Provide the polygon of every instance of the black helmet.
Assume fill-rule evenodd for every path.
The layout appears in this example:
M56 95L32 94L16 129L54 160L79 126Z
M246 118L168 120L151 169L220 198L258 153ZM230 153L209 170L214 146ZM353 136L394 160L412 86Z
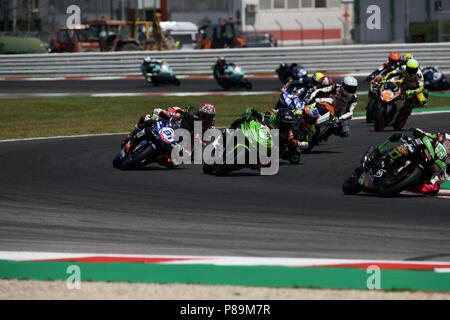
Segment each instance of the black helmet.
M279 109L277 115L278 115L277 120L277 125L281 132L286 132L290 129L291 129L295 122L295 118L294 114L291 110L286 108L281 108L283 109Z

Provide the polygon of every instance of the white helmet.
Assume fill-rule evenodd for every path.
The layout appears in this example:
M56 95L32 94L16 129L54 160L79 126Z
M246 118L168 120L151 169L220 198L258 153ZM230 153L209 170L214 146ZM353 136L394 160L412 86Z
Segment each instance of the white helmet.
M345 94L347 95L351 95L356 94L358 85L358 83L357 79L352 76L346 76L343 81L342 84L342 89L343 89Z
M150 58L152 57L148 57L144 58L144 60L145 63L150 63L152 59Z

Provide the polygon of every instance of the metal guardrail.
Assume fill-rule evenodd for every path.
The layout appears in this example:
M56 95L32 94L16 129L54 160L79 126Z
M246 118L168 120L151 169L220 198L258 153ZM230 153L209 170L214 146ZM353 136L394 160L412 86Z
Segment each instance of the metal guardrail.
M164 58L173 68L176 74L190 74L211 73L212 68L218 56L224 56L228 60L240 65L248 73L268 72L272 74L281 62L296 62L301 64L312 71L343 72L368 72L377 68L386 58L391 51L399 51L403 54L409 52L413 54L422 66L435 65L442 69L450 69L450 43L425 44L395 44L373 45L323 46L279 48L253 48L204 50L149 52L111 52L89 53L38 54L6 55L0 56L0 77L29 76L96 76L119 75L140 75L139 67L144 57Z

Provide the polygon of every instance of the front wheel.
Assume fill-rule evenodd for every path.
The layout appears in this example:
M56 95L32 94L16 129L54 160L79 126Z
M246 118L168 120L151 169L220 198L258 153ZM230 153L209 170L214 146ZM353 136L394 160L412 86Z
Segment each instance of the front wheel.
M173 79L173 84L176 86L180 86L180 84L181 84L179 79L175 77Z
M366 110L366 122L368 123L372 123L374 120L374 111L376 102L374 98L370 96L369 95L369 99L368 104Z
M363 189L363 188L353 177L349 177L344 183L342 187L342 191L347 195L355 195L362 191Z
M375 131L380 132L384 130L387 125L387 117L386 110L387 112L387 107L385 104L381 104L378 109L377 114L374 120L374 127Z

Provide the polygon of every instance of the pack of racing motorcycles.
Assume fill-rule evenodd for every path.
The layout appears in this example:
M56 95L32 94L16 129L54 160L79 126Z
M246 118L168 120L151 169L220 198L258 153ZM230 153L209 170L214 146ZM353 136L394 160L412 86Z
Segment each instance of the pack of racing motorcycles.
M199 107L156 109L152 113L141 117L135 127L121 142L121 152L113 159L113 166L123 170L139 168L155 162L168 168L177 168L171 157L173 150L181 150L194 159L195 144L203 149L224 142L225 137L233 135L237 129L245 138L223 152L223 159L230 157L235 161L203 162L203 173L221 176L245 168L260 170L267 165L258 157L252 159L252 152L264 150L265 154L278 154L281 159L297 165L303 154L309 152L318 144L326 141L332 136L347 138L350 134L350 122L358 102L358 82L353 76L345 76L341 84L335 84L331 76L316 72L310 77L306 69L296 64L282 64L276 71L280 80L284 85L273 109L261 112L249 107L227 128L220 129L222 140L207 138L209 130L215 128L215 106L206 102ZM362 191L383 196L394 196L405 190L426 195L436 195L442 182L449 181L450 135L445 133L430 134L413 128L413 137L398 133L379 146L371 146L364 155L359 166L344 183L342 189L345 194L355 194ZM411 54L402 55L393 51L386 62L366 78L370 85L366 120L374 123L375 131L381 131L388 126L393 126L395 130L402 130L413 109L426 106L428 94L425 85L438 90L448 89L448 84L443 74L435 67L422 70ZM242 69L220 57L214 67L213 76L224 89L239 87L252 88ZM170 67L164 65L163 61L146 58L141 67L145 79L155 85L164 82L154 70L154 65L160 65L158 70L170 71L165 77L165 81L179 84ZM174 133L178 129L183 129L189 133L188 138L180 138ZM279 143L274 143L272 132L276 128L279 134ZM181 144L183 139L190 139L188 144Z

